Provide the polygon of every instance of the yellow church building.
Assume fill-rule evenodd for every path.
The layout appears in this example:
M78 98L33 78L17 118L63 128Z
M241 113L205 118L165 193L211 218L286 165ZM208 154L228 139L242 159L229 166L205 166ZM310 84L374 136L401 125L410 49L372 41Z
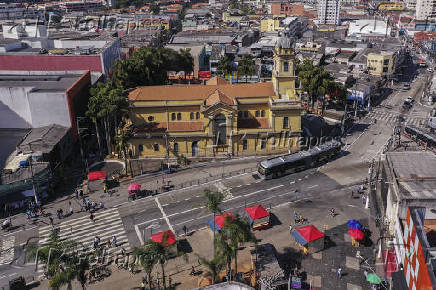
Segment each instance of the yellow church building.
M187 157L196 157L215 156L221 154L244 155L277 153L299 150L298 139L301 133L301 116L302 108L300 100L295 90L295 77L294 55L289 41L284 40L279 42L275 50L272 82L265 82L250 84L230 84L222 78L215 77L203 85L178 85L148 86L137 88L129 92L130 119L134 128L134 136L129 142L133 157L175 157L183 154Z

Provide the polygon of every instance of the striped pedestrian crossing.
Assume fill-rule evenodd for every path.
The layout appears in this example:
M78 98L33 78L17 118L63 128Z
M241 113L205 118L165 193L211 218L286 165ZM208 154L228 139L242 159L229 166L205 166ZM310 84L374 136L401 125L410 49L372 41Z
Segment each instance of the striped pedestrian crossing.
M0 240L0 265L4 265L9 264L13 261L14 257L14 256L15 236L13 235Z
M388 124L393 124L397 122L397 118L401 114L393 112L388 112L381 110L373 110L368 113L366 117L372 120L376 119L378 121L383 121L387 123ZM422 126L426 123L427 117L425 116L415 115L412 115L408 116L404 116L405 122L403 123L417 126Z
M94 213L94 221L90 220L88 215L62 222L54 227L58 230L59 234L61 240L70 240L76 242L78 245L78 249L83 251L83 254L89 253L93 251L93 243L96 236L100 238L100 244L107 246L109 246L110 240L114 236L116 237L117 245L113 247L105 247L105 257L112 259L115 255L119 254L123 247L126 252L130 251L128 240L123 224L117 208ZM49 241L50 235L53 229L53 226L44 226L39 228L39 244L42 246L46 245ZM44 265L38 265L38 270L41 271Z

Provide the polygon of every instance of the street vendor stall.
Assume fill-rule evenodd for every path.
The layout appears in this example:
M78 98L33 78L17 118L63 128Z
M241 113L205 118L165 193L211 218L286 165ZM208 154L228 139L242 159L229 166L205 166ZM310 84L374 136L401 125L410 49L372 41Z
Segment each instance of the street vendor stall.
M351 236L352 240L352 245L355 247L360 247L359 240L363 240L364 236L363 232L361 230L357 229L350 229L349 231L348 229L348 234Z
M175 243L176 241L174 233L170 230L165 230L167 231L162 231L158 233L152 235L151 238L153 242L162 243L164 247L167 247Z
M312 249L316 251L321 250L324 246L323 237L324 239L324 234L320 231L313 225L305 225L290 231L291 236L293 236L297 243L299 247L305 254L309 254L309 244Z
M211 230L213 231L217 230L220 231L225 225L226 218L227 219L233 219L233 214L230 212L227 213L223 213L222 215L215 216L215 222L213 218L212 217L209 221L208 219L208 224Z
M250 221L250 225L252 226L253 230L257 230L265 228L269 226L270 224L270 213L261 205L258 205L244 209L247 213Z

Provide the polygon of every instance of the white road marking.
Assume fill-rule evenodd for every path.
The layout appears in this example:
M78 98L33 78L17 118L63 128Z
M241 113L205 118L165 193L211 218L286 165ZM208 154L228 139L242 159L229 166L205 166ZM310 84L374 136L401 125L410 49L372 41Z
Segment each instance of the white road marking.
M294 184L295 182L296 181L291 181L290 184Z
M247 194L244 195L244 197L250 196L261 192L266 191L262 189L262 190L257 191Z
M318 185L312 185L314 186L309 186L308 189L314 188L320 186Z
M268 190L272 190L285 186L283 185L284 184L280 185L267 189Z
M159 210L160 208L161 213L169 228L174 234L175 232L172 226L169 221L169 220L160 203L158 198L156 197L155 196L155 201L158 206Z
M144 245L144 242L138 226L139 225L134 225L135 231L137 235L141 245Z

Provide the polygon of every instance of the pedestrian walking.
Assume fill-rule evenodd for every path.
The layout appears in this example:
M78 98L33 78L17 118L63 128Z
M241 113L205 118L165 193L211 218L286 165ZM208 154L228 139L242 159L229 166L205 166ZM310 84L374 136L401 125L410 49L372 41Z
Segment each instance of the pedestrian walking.
M351 190L351 198L355 197L354 196L354 190Z
M194 266L191 266L191 270L190 275L193 276L195 275L195 270Z
M69 211L69 215L72 215L73 213L73 209L71 205L70 206Z
M141 284L140 288L141 290L145 290L145 285L144 281L141 281L141 282L140 286Z
M337 271L338 280L339 278L341 281L342 275L342 270L340 266Z
M117 241L116 236L113 236L111 242L115 248L116 246L117 248Z
M366 202L366 197L363 193L362 198L362 203L365 204Z
M89 217L92 222L94 222L94 214L91 212Z
M106 182L103 186L104 193L107 193L107 187Z
M79 198L79 194L77 188L75 191L75 198L78 199Z
M104 207L104 205L102 201L100 201L99 205L100 209L103 209Z
M186 237L187 235L187 228L185 224L183 227L183 230Z
M53 219L50 215L49 220L51 225L53 226Z

